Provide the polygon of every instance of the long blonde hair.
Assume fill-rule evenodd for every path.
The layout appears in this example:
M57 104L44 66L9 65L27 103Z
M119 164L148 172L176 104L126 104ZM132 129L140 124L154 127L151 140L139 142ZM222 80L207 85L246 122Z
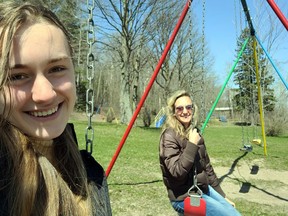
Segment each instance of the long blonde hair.
M184 127L175 116L175 103L177 99L181 97L186 96L191 98L190 94L187 91L183 90L179 90L175 92L168 98L167 102L166 111L166 118L165 122L163 126L163 131L168 128L171 128L175 130L176 132L177 133L182 136L185 137L187 136L187 133L191 127L195 127L197 126L198 118L198 108L194 101L192 99L193 105L193 118L192 118L190 126L186 129Z
M41 6L26 3L18 4L14 2L5 2L0 4L0 97L5 106L0 108L0 198L2 203L9 212L5 213L12 216L17 215L25 216L36 215L50 216L57 215L93 215L91 200L90 185L88 185L87 176L83 162L77 146L68 127L64 131L59 137L53 140L53 150L55 157L55 164L53 164L45 157L33 147L33 140L30 139L17 128L9 123L6 119L11 107L6 107L7 98L5 98L4 89L9 90L9 82L8 78L9 64L9 58L11 50L13 37L20 26L29 21L38 22L48 22L58 27L63 31L67 38L68 44L70 44L69 35L65 28L55 15L49 10ZM71 52L72 56L72 49L70 46Z

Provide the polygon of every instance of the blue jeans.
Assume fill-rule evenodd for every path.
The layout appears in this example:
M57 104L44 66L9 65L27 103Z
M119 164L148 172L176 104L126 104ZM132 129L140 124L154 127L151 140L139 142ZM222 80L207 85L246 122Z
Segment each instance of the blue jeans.
M208 193L206 194L203 193L202 197L206 202L206 216L241 216L241 214L216 191L210 186L208 186ZM178 215L184 215L184 201L171 201L172 206L177 213L178 211Z

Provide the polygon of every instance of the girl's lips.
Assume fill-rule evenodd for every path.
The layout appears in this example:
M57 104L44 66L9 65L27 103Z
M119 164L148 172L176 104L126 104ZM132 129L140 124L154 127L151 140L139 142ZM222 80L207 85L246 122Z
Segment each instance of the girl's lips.
M27 113L30 115L36 117L46 117L52 115L57 112L60 106L60 105L57 106L48 110L42 111L33 111Z

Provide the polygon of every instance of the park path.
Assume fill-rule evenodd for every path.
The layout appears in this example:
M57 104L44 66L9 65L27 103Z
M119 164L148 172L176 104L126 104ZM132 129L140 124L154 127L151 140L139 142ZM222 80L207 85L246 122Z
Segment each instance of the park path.
M280 171L269 169L261 168L262 162L261 160L254 161L250 162L245 161L237 163L237 166L231 169L230 167L214 167L215 171L217 175L222 181L221 185L227 196L233 200L238 198L248 200L252 202L259 203L266 205L278 205L287 210L288 213L288 171ZM252 169L259 166L259 170L253 174L251 174Z

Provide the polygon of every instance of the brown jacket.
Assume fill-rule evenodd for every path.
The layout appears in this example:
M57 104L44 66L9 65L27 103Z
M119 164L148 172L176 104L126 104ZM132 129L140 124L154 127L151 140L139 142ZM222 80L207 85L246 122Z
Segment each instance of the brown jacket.
M187 193L193 184L194 170L195 165L197 172L197 180L198 186L202 191L203 193L207 193L208 185L212 186L214 189L224 197L225 197L225 194L221 188L220 183L214 171L209 158L204 141L203 136L197 145L190 142L187 138L183 138L179 135L172 129L168 127L161 135L160 141L159 152L160 165L162 172L163 176L163 180L168 192L168 196L170 200L176 200L180 201L185 199L188 195Z

